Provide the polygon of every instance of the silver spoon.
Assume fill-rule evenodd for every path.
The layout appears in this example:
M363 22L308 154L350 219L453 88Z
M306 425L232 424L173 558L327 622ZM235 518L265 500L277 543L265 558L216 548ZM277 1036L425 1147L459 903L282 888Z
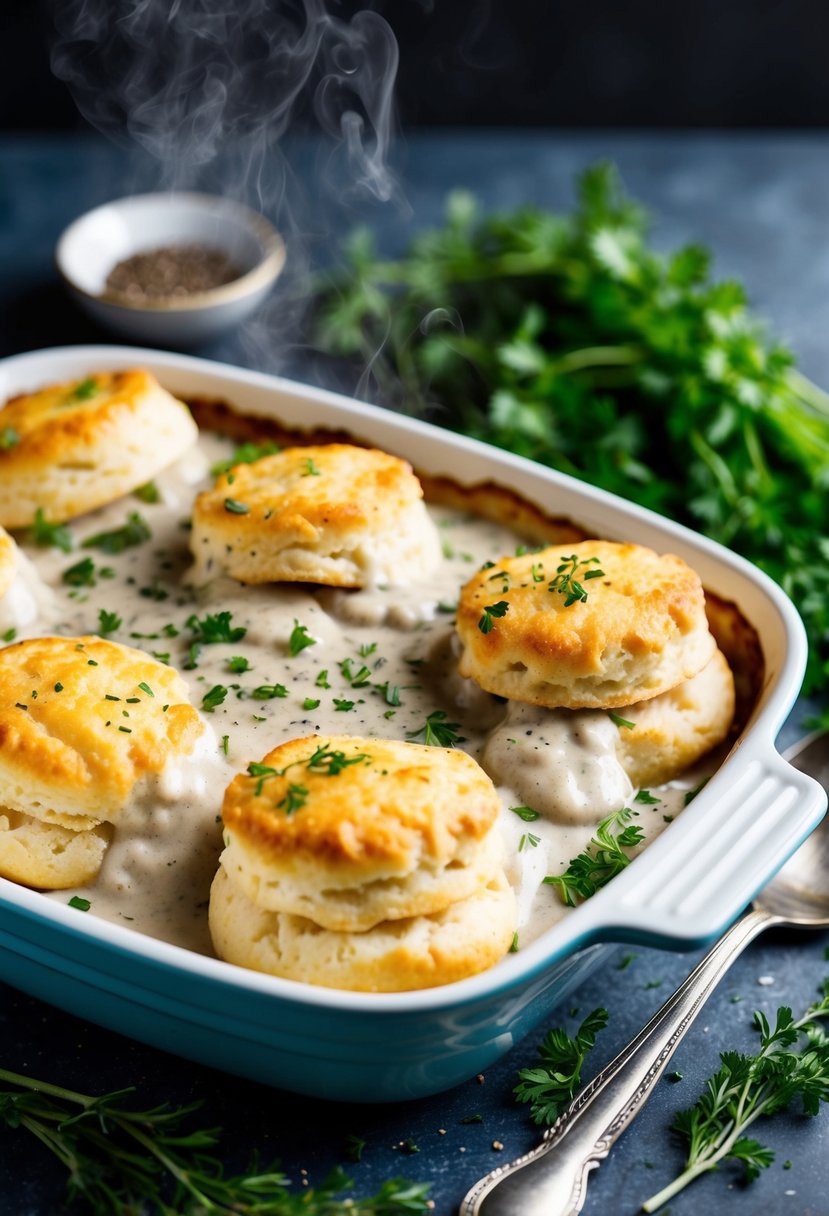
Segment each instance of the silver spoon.
M613 1144L638 1114L711 992L746 946L765 929L779 926L812 929L829 928L829 817L810 836L758 896L749 911L736 921L641 1031L573 1100L536 1148L516 1160L492 1171L470 1190L460 1205L460 1216L570 1216L581 1211L586 1197L587 1175L606 1158ZM829 732L809 737L786 755L792 764L829 788Z

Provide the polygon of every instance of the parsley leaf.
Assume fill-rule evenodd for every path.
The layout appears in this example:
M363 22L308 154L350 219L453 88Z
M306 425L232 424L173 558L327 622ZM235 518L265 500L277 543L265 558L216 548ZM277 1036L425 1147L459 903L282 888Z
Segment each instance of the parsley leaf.
M213 615L209 614L200 619L194 614L187 619L186 624L192 630L196 644L202 644L235 643L243 639L247 632L245 627L232 627L232 613L228 611L223 611Z
M593 1048L597 1032L607 1026L608 1014L605 1008L597 1008L587 1015L572 1038L562 1028L552 1028L545 1036L538 1049L538 1066L521 1069L518 1073L519 1083L513 1091L518 1101L531 1104L530 1116L536 1124L551 1126L561 1112L569 1103L580 1086L582 1068L588 1052Z
M56 547L67 553L73 549L73 539L71 531L65 524L51 523L47 521L42 508L37 507L34 522L29 531L29 537L34 544L45 547Z
M576 897L583 899L589 898L627 866L631 859L624 850L640 843L643 838L642 829L636 825L624 826L636 812L628 808L622 808L598 824L594 835L583 852L571 860L566 870L559 875L545 877L542 882L557 888L564 903L571 907L576 906Z
M307 627L299 623L298 619L294 619L293 626L288 645L290 655L294 657L300 653L303 649L317 644L317 639L313 638L308 632Z
M130 512L124 525L116 529L95 534L83 541L83 548L98 548L101 552L111 555L119 554L129 547L137 546L151 538L152 534L151 530L138 512Z
M407 732L406 737L413 741L430 746L445 747L453 747L457 743L466 741L459 733L460 724L446 721L447 716L444 711L436 710L428 715L423 726L413 731Z

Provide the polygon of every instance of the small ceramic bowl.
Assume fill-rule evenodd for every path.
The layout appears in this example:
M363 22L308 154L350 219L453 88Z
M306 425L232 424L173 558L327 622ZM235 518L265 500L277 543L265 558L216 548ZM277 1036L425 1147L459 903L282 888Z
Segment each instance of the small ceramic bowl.
M211 340L237 325L261 304L284 266L285 248L280 236L262 215L230 199L195 193L152 193L111 201L79 217L63 232L56 247L56 267L78 303L95 321L113 331L136 340L174 348L188 348ZM241 271L238 277L223 285L184 295L131 300L106 294L107 277L118 263L138 253L184 245L197 245L221 252Z

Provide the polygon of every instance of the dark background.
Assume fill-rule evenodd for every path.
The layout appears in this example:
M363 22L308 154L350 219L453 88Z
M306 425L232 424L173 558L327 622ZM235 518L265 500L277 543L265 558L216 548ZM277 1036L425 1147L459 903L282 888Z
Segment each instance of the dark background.
M465 125L588 127L819 127L829 125L829 7L824 0L673 0L357 0L353 3L329 0L329 11L341 19L368 7L385 16L397 37L401 58L396 98L399 123L404 127ZM70 0L5 0L0 9L0 127L9 130L58 130L84 127L66 87L50 73L48 46L52 11ZM298 0L273 0L273 8L299 9ZM114 21L126 0L107 0ZM155 0L162 9L175 0Z

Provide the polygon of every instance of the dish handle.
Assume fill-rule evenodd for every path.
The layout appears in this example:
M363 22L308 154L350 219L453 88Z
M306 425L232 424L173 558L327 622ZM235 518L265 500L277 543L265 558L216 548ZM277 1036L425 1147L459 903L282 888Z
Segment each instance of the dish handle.
M600 939L639 941L664 948L691 949L703 946L719 935L780 868L817 825L826 811L827 795L821 784L785 760L770 742L766 748L758 739L751 748L751 756L742 756L737 777L732 779L726 764L699 796L701 804L692 813L681 816L669 831L648 846L648 865L640 872L635 863L592 900L595 936Z

